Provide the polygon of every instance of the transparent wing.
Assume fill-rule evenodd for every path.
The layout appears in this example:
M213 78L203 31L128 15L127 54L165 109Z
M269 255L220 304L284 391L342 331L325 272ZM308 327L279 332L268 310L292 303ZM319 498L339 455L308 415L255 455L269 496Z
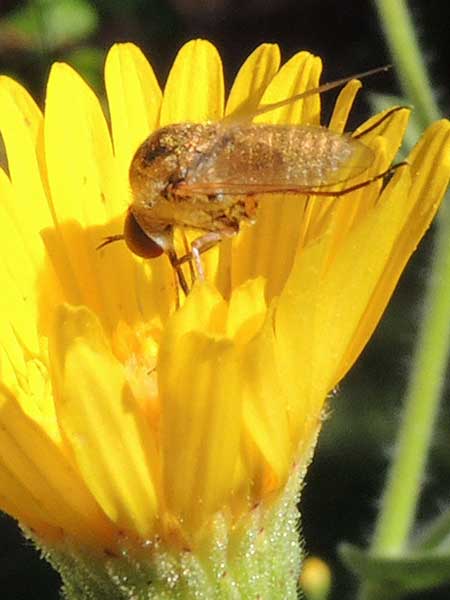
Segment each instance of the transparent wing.
M345 135L338 135L322 127L260 124L223 126L219 128L217 137L208 149L197 156L189 166L184 181L177 186L176 191L180 194L210 193L239 194L285 191L304 192L347 181L364 172L372 164L374 157L372 150L359 141Z

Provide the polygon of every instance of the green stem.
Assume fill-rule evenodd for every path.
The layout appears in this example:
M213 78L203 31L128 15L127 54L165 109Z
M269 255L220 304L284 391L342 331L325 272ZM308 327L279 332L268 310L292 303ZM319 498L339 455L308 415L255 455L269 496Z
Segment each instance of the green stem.
M416 514L429 449L444 382L449 355L450 337L447 332L450 319L450 209L447 201L441 212L437 225L434 257L425 295L423 314L408 387L396 451L388 475L371 549L372 554L380 556L399 556L405 552ZM440 115L434 100L417 43L413 25L404 0L376 0L383 27L406 94L417 108L424 127ZM361 588L360 598L366 600L379 600L389 598L389 591L381 584L366 583Z
M417 40L414 25L405 0L375 0L376 5L385 35L404 94L414 105L415 114L424 129L432 122L440 118L439 110L433 95L432 90L423 59L423 54L420 49Z
M39 46L38 56L44 80L47 76L49 60L47 44L46 42L44 18L42 12L41 2L38 0L30 0L29 5L35 20L37 36L37 42Z
M450 320L450 209L448 205L442 216L435 240L435 254L424 304L425 308L413 363L411 375L405 401L404 413L400 428L396 451L383 494L380 511L371 548L371 553L379 556L401 556L407 549L408 539L413 526L428 454L442 390L449 352L449 338L446 334ZM389 597L389 591L366 585L361 596L364 600L380 600Z

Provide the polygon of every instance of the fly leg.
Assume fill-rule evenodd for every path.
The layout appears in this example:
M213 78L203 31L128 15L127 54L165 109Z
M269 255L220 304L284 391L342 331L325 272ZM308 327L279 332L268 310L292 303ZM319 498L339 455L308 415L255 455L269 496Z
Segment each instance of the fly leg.
M187 238L186 233L184 228L181 228L181 232L183 241L184 250L185 254L190 254L190 249L189 242ZM192 262L192 260L187 261L187 262L189 270L191 287L192 286L195 280L195 271Z
M177 265L179 266L189 261L192 261L197 278L200 282L205 280L204 268L201 258L201 254L202 254L222 241L223 239L233 237L238 232L238 228L230 227L224 227L218 231L207 232L194 240L191 244L191 252L177 259Z
M352 139L359 139L361 138L370 132L376 129L392 116L395 113L405 109L410 108L406 106L396 106L387 111L387 112L378 119L370 126L355 134L355 133L351 134Z
M209 232L194 240L191 245L191 253L192 259L198 280L202 282L205 280L205 276L203 264L200 255L220 242L224 238L222 232Z
M184 276L178 257L173 249L166 250L166 252L172 267L176 275L179 284L185 295L187 296L189 292L189 287ZM179 298L176 303L179 304Z

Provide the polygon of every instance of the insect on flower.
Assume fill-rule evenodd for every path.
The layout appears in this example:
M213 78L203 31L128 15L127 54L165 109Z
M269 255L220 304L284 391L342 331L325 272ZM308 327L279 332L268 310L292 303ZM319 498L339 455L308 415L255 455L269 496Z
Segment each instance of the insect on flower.
M364 181L336 191L328 188L351 180L369 168L374 160L374 152L359 139L391 115L398 107L384 114L377 123L357 135L337 134L323 127L306 125L277 125L251 122L252 118L311 95L321 93L339 86L355 78L365 77L390 68L382 67L316 87L287 99L260 107L245 119L228 117L219 122L173 124L157 130L146 139L137 150L131 163L129 175L133 201L127 212L123 234L107 237L99 248L122 238L132 252L145 258L156 258L165 252L177 274L179 283L185 294L190 291L181 266L186 262L193 264L198 279L205 278L200 255L224 239L236 235L242 222L253 223L257 217L257 194L300 193L328 196L340 196L365 186L378 179L383 178L402 163ZM184 256L178 257L174 245L174 228L198 230L199 234Z

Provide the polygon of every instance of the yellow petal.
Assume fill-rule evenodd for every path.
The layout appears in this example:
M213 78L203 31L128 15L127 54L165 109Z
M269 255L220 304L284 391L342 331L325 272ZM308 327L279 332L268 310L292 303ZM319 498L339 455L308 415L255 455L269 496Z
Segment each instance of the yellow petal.
M164 492L168 508L188 531L193 533L205 519L223 506L232 492L230 488L237 462L241 427L241 395L238 390L241 382L238 376L238 358L234 345L228 340L215 340L193 330L177 339L170 335L171 344L163 339L158 365L161 402L163 407L161 434Z
M39 302L36 297L36 280L45 281L45 294L49 304L61 298L60 287L52 267L49 263L42 237L41 231L54 225L47 197L46 174L43 153L42 135L43 121L41 113L27 92L20 85L6 77L0 77L0 131L6 146L12 186L3 171L0 172L0 192L4 214L0 220L0 234L2 239L9 238L9 242L20 251L9 255L7 259L10 264L15 263L14 271L18 279L27 290L23 295L27 297L30 306Z
M327 236L323 240L303 250L297 256L288 280L279 299L275 304L274 327L276 339L276 351L280 380L288 388L291 398L289 414L293 439L300 440L305 418L313 421L319 419L324 399L328 391L326 382L317 360L317 345L321 343L326 344L327 340L319 340L320 321L319 308L321 300L328 298L323 295L321 289L324 266L327 260Z
M261 99L260 105L268 104L290 98L308 89L318 87L322 65L320 59L307 52L299 52L280 68L268 86ZM306 124L320 125L320 94L315 94L288 104L282 107L255 117L255 122Z
M160 118L160 127L170 124L189 121L193 122L216 121L222 117L224 100L224 85L221 59L215 47L205 40L195 40L185 44L178 53L170 72L165 86Z
M150 133L156 129L159 117L162 94L152 68L138 47L130 43L115 44L108 53L105 66L105 82L111 119L114 152L119 168L123 174L123 180L127 187L128 181L128 171L131 160L138 146Z
M219 509L229 496L238 455L241 426L241 396L239 392L240 379L238 375L238 353L232 341L221 337L218 330L224 323L223 301L203 284L194 288L183 306L170 320L165 330L161 343L158 364L158 378L162 409L161 424L161 434L164 495L169 509L188 531L193 532L208 515Z
M3 245L0 261L0 287L2 291L0 295L0 319L4 325L11 324L16 336L31 353L39 354L40 348L37 326L37 322L40 316L38 308L39 294L36 288L36 280L38 275L25 247L21 235L2 202L0 206L0 234ZM0 196L5 203L12 202L15 197L13 189L4 173L0 171ZM1 341L4 345L7 341L2 335Z
M302 250L297 257L289 279L283 291L277 311L276 328L281 364L286 373L285 379L296 386L306 413L318 417L316 406L336 382L334 375L342 355L364 313L366 303L373 293L395 237L405 220L404 190L398 187L392 204L384 209L378 208L336 246L332 228L316 243ZM293 357L302 357L297 363Z
M88 487L103 510L116 525L125 530L135 531L144 538L154 532L154 524L158 510L155 487L157 472L155 452L155 436L146 419L145 411L139 411L140 405L134 399L125 379L124 369L111 353L106 343L102 329L96 317L84 308L61 307L56 318L55 331L50 341L50 356L55 373L56 403L59 420L64 434L69 442L79 469Z
M19 342L16 334L10 322L5 319L0 319L0 371L1 381L8 387L16 385L21 373L25 373L26 369L23 347Z
M279 47L275 44L260 44L247 59L240 69L235 79L227 100L225 115L242 115L251 116L252 112L258 107L261 98L263 94L279 68L280 60L280 54Z
M52 69L48 85L46 104L45 131L46 155L52 200L58 222L56 231L47 232L48 244L53 243L53 254L58 257L57 271L63 279L68 272L77 285L78 292L75 298L70 295L71 288L67 290L66 299L75 304L82 303L97 311L101 315L106 327L121 319L128 320L136 318L136 299L130 289L122 284L127 281L126 273L133 270L131 257L122 245L99 252L95 249L106 235L117 233L117 225L111 225L111 219L115 217L122 219L128 203L128 198L114 199L122 187L116 184L117 173L115 169L108 129L98 100L82 79L67 65L56 63ZM122 208L118 214L117 207L121 204ZM124 282L119 276L124 273Z
M29 259L38 265L42 259L43 249L41 240L37 238L40 229L52 225L52 219L46 196L46 178L43 156L42 135L43 121L42 114L26 90L14 81L6 77L0 77L0 131L4 141L8 159L9 173L17 195L13 204L7 204L12 216L20 226L20 233L24 238L29 255Z
M263 278L253 279L248 281L234 290L229 303L227 322L227 335L241 345L247 342L260 330L266 316L267 308L265 298L265 282Z
M132 202L128 178L128 173L131 160L138 146L158 126L162 94L152 68L138 47L131 44L115 44L108 54L105 67L105 80L111 117L116 169L118 173L117 183L119 192L115 197L119 201L118 212L122 215L110 232L117 233L122 232L125 215L125 207ZM144 320L151 320L155 314L161 314L165 319L168 307L174 304L174 278L166 257L152 261L151 269L140 259L133 257L124 244L116 244L101 251L102 259L106 261L105 268L115 273L120 284L121 302L124 319L132 324L138 317ZM166 285L161 285L160 281L165 281Z
M374 330L394 290L403 269L432 220L448 185L450 177L450 122L443 120L429 127L408 159L411 164L410 172L398 173L383 193L380 211L384 212L385 223L390 224L395 217L398 208L403 206L404 218L398 229L390 254L384 265L375 289L370 297L362 318L334 378L335 382L342 378L361 352ZM366 259L372 264L373 256L366 255ZM380 215L379 231L384 230ZM436 160L439 160L439 168L436 169ZM376 246L378 253L378 242Z
M266 488L263 493L268 493L270 489L276 489L285 481L292 466L292 459L294 452L294 447L290 432L289 416L291 400L290 394L286 393L287 389L280 380L280 375L276 364L275 340L272 324L272 316L270 313L262 330L252 341L247 344L239 366L243 400L243 417L246 433L253 441L261 456L258 462L256 472L251 473L251 464L248 469L251 482L258 479L261 461L266 462L264 481L261 485ZM255 481L255 487L259 488L258 482Z
M0 391L0 479L9 478L8 487L2 487L2 493L13 506L23 507L25 498L27 507L24 512L30 520L27 524L32 526L35 520L50 523L62 528L66 533L80 539L93 542L110 535L110 525L83 484L79 474L68 458L68 451L47 436L45 430L22 411L16 400L6 388L2 387Z
M336 367L351 340L371 298L375 291L397 235L404 225L407 218L407 188L399 183L396 187L391 201L375 208L352 232L334 254L332 264L322 278L321 297L318 301L318 313L319 325L315 341L313 358L330 390L335 382Z
M337 133L343 133L345 129L350 111L353 105L356 95L362 86L361 82L358 80L352 80L346 84L344 88L340 92L334 106L332 116L330 120L328 128Z
M227 313L227 305L221 296L214 287L206 282L194 285L183 305L182 310L179 310L171 316L168 326L170 325L168 330L178 337L193 330L211 336L222 337L225 333Z

